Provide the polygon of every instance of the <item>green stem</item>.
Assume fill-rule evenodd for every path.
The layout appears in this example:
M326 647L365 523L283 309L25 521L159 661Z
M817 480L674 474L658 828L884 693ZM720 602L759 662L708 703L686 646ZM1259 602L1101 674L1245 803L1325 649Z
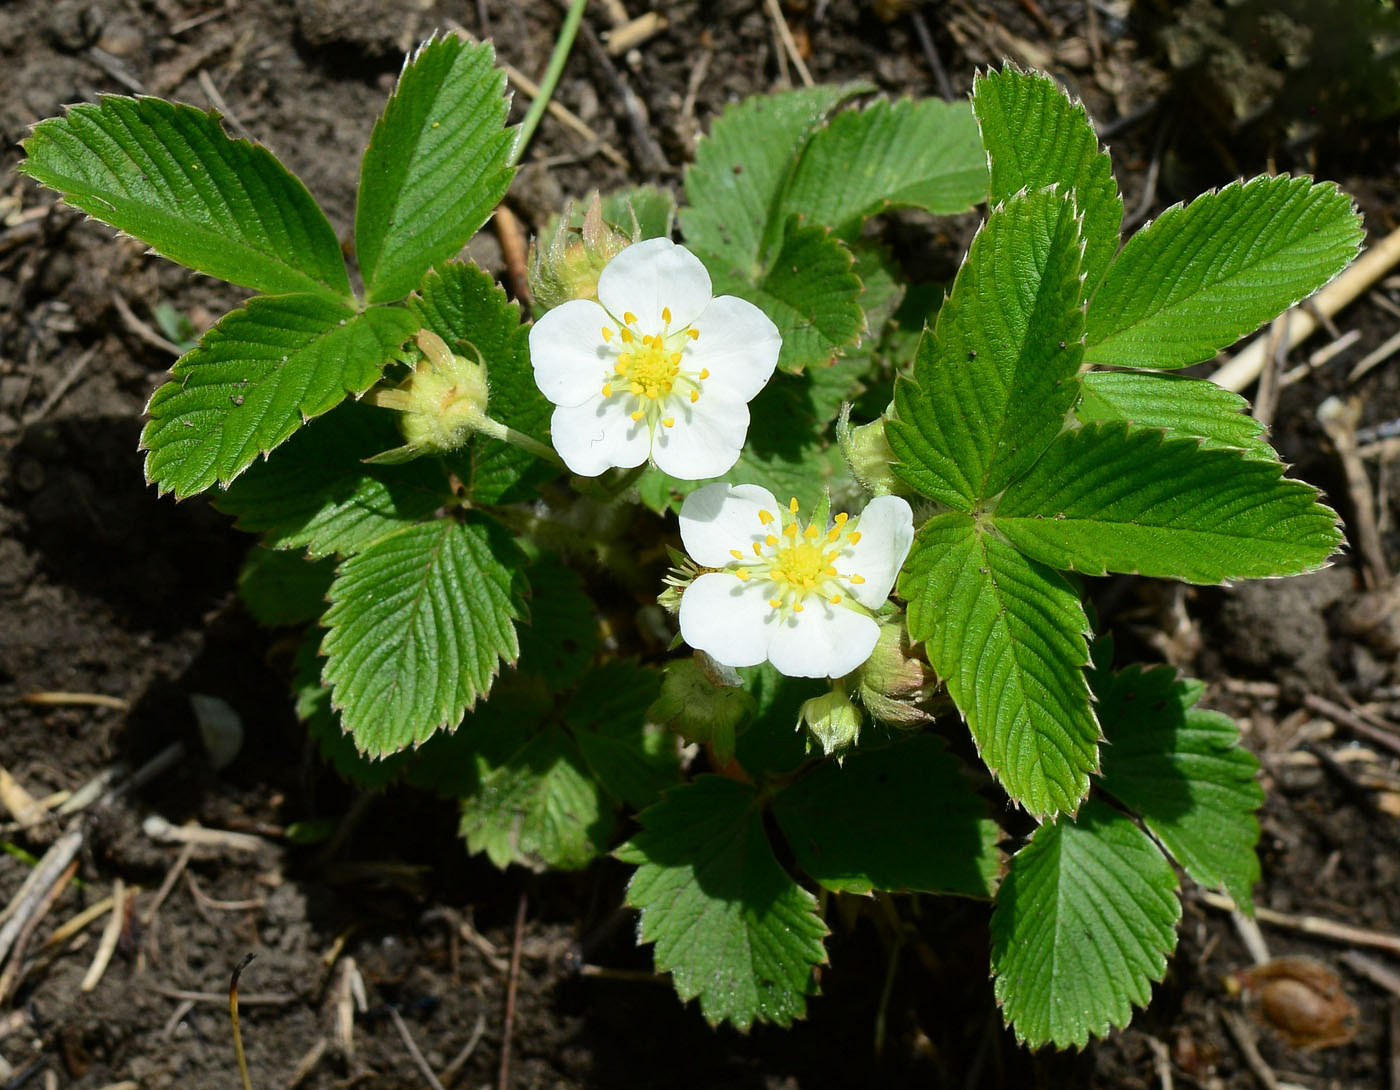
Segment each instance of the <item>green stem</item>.
M572 0L566 15L537 94L518 130L508 165L515 166L520 160L553 95L574 41L588 0Z
M482 416L474 427L482 433L520 447L528 451L537 457L550 462L563 469L568 468L554 449L523 433L489 417Z

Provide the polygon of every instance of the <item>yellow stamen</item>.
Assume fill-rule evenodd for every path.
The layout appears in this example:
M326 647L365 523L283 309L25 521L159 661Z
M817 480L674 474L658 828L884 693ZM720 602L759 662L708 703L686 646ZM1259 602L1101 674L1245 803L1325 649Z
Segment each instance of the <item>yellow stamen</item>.
M737 559L742 559L744 554L740 550L734 549L730 549L730 555Z
M661 314L663 322L668 325L672 322L672 316L669 307L663 307Z
M602 336L605 343L610 342L613 335L613 330L608 327L603 327L601 331Z
M840 532L839 528L833 527L827 532L826 537L827 542L834 542L838 539Z
M631 330L627 328L623 328L620 332L620 337L623 342L629 344L634 342L635 337Z
M858 544L862 537L861 533L857 531L858 532L852 532L849 539L852 545Z
M670 358L672 363L676 365L679 365L682 359L682 353L676 352L671 354Z
M634 325L638 321L637 316L632 312L628 311L624 313L624 323L629 326Z
M770 573L770 577L774 582L781 583L788 581L787 573L781 569L778 569Z
M675 420L673 417L669 417L662 420L663 426L667 428L674 428Z
M629 385L630 392L635 395L642 395L644 388L641 383L634 382Z
M797 532L797 527L795 522L788 525L783 532L784 536L791 537L795 537Z
M863 576L856 574L852 574L849 578L849 582L853 585L863 585L866 581Z
M697 340L700 334L698 330L691 328L686 331L686 335L693 340Z
M605 399L611 397L612 391L610 383L605 383L602 389L602 395Z
M631 415L631 419L635 422L640 422L645 414L641 409L634 411Z
M781 604L781 600L777 599L770 599L769 604L772 609L776 609L780 608Z
M835 577L838 573L834 566L827 566L824 570L824 574L830 577Z
M755 556L761 556L762 546L760 542L754 542L752 547L754 552Z
M748 581L750 577L750 574L746 568L738 568L735 572L736 577L742 581Z
M788 508L791 513L798 513L799 508L798 500L794 497L792 497L789 502Z
M794 604L793 609L793 613L800 613L804 611L803 605L799 602Z
M832 596L829 600L830 604L834 605L838 605L842 602L842 597L839 593Z
M697 377L700 381L707 380L710 376L710 371L706 368L700 371Z
M810 523L804 532L804 537L812 541L818 537L820 532L815 525L810 525Z
M837 514L834 518L834 523L838 529L843 526L847 522L849 517L847 513L842 512Z
M765 544L770 547L775 547L778 543L778 538L770 533L765 539Z
M770 523L774 520L774 515L766 510L760 510L758 517L761 524L766 525Z
M692 404L697 402L700 395L698 390L692 390L689 396L689 400L690 400Z

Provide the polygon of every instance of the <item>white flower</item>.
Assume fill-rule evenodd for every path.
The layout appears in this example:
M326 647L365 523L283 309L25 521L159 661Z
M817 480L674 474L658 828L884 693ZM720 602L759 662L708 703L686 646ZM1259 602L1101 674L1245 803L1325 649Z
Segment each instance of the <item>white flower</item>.
M781 507L771 493L759 486L715 483L688 495L680 512L680 532L687 551L696 563L716 570L701 575L682 593L679 624L684 641L728 667L752 666L767 660L784 675L839 678L860 666L874 650L881 631L871 614L886 601L914 537L912 511L905 499L889 495L873 499L856 519L839 513L827 528L798 520L796 499Z
M533 324L529 338L535 382L555 407L551 424L554 447L572 472L592 477L611 467L634 468L650 458L659 469L680 479L697 480L720 476L736 463L749 425L748 404L773 374L782 341L775 324L755 305L733 296L712 297L711 279L699 259L667 238L653 238L626 247L603 269L597 285L598 302L578 298L555 307Z

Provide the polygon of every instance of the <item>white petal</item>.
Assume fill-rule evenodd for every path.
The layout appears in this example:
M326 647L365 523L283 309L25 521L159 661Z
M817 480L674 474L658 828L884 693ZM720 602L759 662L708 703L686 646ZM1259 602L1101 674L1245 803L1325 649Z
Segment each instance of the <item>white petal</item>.
M653 460L663 472L683 480L702 480L720 476L732 468L737 461L744 443L750 420L747 403L722 389L712 389L707 385L699 400L693 404L682 398L672 398L665 409L674 421L673 427L657 427L652 454Z
M536 384L547 399L557 405L577 406L598 394L613 369L616 351L603 341L601 331L604 326L613 327L614 323L602 306L591 300L578 299L566 302L550 310L532 325L529 335L530 356Z
M765 510L776 518L780 510L776 499L768 490L753 484L734 485L718 482L703 487L688 495L683 502L679 518L680 533L687 553L700 564L709 567L723 567L736 559L729 552L733 548L750 554L754 542L760 542L767 535L758 513Z
M873 651L879 638L879 626L871 617L851 609L832 605L815 594L804 599L804 612L790 614L780 624L771 641L767 658L781 674L798 677L841 677L863 664Z
M633 422L626 408L627 399L616 397L605 399L596 393L593 399L577 406L560 406L555 409L551 421L551 437L555 449L571 471L584 476L597 476L610 467L632 468L647 460L650 448L650 435L645 421Z
M602 271L598 283L598 301L620 320L628 310L637 316L639 330L643 333L660 333L663 325L662 309L670 308L672 329L681 329L693 322L710 303L712 295L711 279L702 262L689 251L665 238L655 238L636 243L620 251Z
M731 573L708 573L695 580L682 594L679 618L681 637L691 647L705 652L724 666L737 667L757 665L768 657L769 644L778 625L777 613L769 606L763 586L753 581L743 582Z
M864 584L850 586L851 595L868 608L878 608L889 596L898 573L910 549L914 535L912 511L908 502L898 496L882 496L872 500L860 515L857 525L861 540L844 551L836 566L842 575L858 574L865 578Z
M767 383L774 372L782 341L778 329L763 311L753 304L734 296L720 296L692 324L700 334L687 353L685 367L693 372L707 367L712 375L703 388L708 392L711 383L721 385L746 401L751 400Z

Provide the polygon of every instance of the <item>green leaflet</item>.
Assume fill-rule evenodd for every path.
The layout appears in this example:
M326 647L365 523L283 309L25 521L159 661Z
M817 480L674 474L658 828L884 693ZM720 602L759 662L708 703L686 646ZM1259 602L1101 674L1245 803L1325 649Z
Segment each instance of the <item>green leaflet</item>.
M1313 183L1309 178L1260 177L1199 196L1187 206L1175 205L1129 239L1091 303L1087 318L1087 363L1176 369L1208 359L1327 283L1355 257L1362 239L1361 223L1349 197L1331 183Z
M1099 575L1111 570L1208 584L1234 578L1298 574L1320 567L1343 541L1334 512L1318 503L1314 487L1282 477L1284 466L1226 450L1202 449L1195 440L1170 438L1157 429L1131 429L1121 424L1095 424L1062 434L1026 476L1013 483L1002 496L994 515L996 529L1025 554L1054 568Z
M699 998L701 1013L713 1026L727 1020L743 1031L759 1020L786 1026L805 1013L806 997L817 991L812 969L827 960L822 940L827 932L813 897L783 872L768 843L754 788L718 776L703 776L666 794L662 801L639 815L643 829L615 854L638 867L628 886L627 903L641 911L640 941L655 944L656 971L670 973L681 999Z
M237 580L239 596L248 612L260 624L270 627L304 624L317 619L326 607L325 595L334 574L334 564L328 560L311 561L304 556L256 545L247 554Z
M663 790L679 783L680 771L675 739L667 729L647 722L646 711L660 691L661 673L628 660L613 660L588 673L572 697L564 714L564 721L577 742L593 776L613 798L630 807L643 808L657 801Z
M1106 739L1102 787L1141 817L1149 830L1199 884L1225 889L1244 911L1252 912L1251 888L1261 874L1255 848L1261 831L1255 814L1264 799L1254 756L1239 744L1239 730L1229 716L1195 707L1203 688L1200 683L1179 678L1169 667L1146 669L1135 666L1116 673L1096 670L1090 674Z
M1276 461L1278 456L1263 437L1264 426L1248 414L1249 404L1244 398L1211 382L1158 372L1096 371L1082 375L1080 400L1075 409L1075 416L1083 423L1120 422L1145 428L1162 428L1174 436L1200 437L1203 447L1241 450L1261 459Z
M406 767L408 755L398 754L377 760L360 753L350 735L343 731L340 718L331 705L331 690L321 682L322 661L317 654L320 632L313 627L303 639L298 649L292 686L297 716L306 728L309 736L317 745L323 758L341 778L363 789L371 790L382 787L396 780ZM273 553L274 557L289 557L287 553Z
M933 735L917 735L882 748L859 748L840 763L830 759L776 796L772 809L802 869L824 887L833 891L912 890L990 898L1006 862L997 847L1002 835L960 764Z
M98 103L72 106L64 117L41 121L23 145L28 157L17 169L60 193L68 203L151 246L157 253L201 272L268 294L310 293L325 299L350 301L351 291L335 232L304 185L265 148L227 137L215 114L149 97L103 96Z
M898 582L898 594L907 600L910 637L925 644L929 659L967 721L982 758L1013 798L1039 819L1077 809L1098 766L1099 731L1082 668L1090 661L1085 637L1090 628L1077 594L1059 574L1025 557L978 526L969 515L950 513L931 518L919 531Z
M892 467L911 487L949 506L970 511L1029 468L1060 430L1077 397L1083 323L1079 224L1072 201L1050 190L1016 197L997 207L979 232L932 329L924 332L914 364L913 379L898 382L895 389L895 416L887 426L888 440L899 461Z
M877 101L864 109L840 112L811 136L782 195L781 214L801 214L810 222L827 225L842 239L853 242L864 219L893 207L912 207L945 214L964 212L987 197L987 160L968 104L929 100Z
M366 464L364 460L403 442L395 423L395 413L360 402L347 402L303 429L280 449L276 458L254 464L214 500L219 509L236 516L239 529L263 533L265 543L276 549L304 548L313 557L353 554L392 532L426 518L452 497L445 472L435 459L420 459L397 465Z
M328 630L320 650L327 660L323 676L333 690L333 702L361 752L381 757L423 742L439 729L456 727L466 710L488 691L502 661L513 662L519 653L514 621L520 616L523 578L513 542L496 524L469 516L461 520L446 518L411 526L379 540L343 562L329 593L331 605L322 621Z
M517 667L520 672L544 679L555 691L575 685L588 669L600 642L600 620L595 605L578 573L554 556L545 553L526 570L531 593L529 621L519 626L520 656Z
M293 435L306 420L328 411L350 394L358 396L374 384L414 330L412 319L401 309L376 309L359 312L319 296L302 294L252 298L244 308L228 314L205 335L198 347L179 359L172 369L173 380L160 387L147 404L148 421L142 433L147 475L161 494L172 491L180 499L233 479L250 466L259 454L266 454Z
M1102 150L1083 104L1068 97L1051 77L1005 65L1001 70L984 72L975 79L972 104L991 166L990 201L993 206L1024 190L1034 191L1055 184L1061 192L1071 192L1083 218L1085 295L1091 295L1118 251L1123 209L1107 152Z
M508 108L504 72L493 68L494 52L489 44L470 45L453 36L427 40L407 61L396 88L374 129L362 163L355 226L356 248L369 302L395 301L407 296L431 267L453 256L481 227L507 189L514 173L508 163L514 134L504 127Z
M680 225L687 244L703 256L716 278L752 281L762 273L760 259L781 191L809 134L831 110L848 98L871 89L869 84L855 83L837 86L815 87L769 96L755 96L727 108L696 148L695 162L686 170L684 182L688 206L680 211Z
M450 263L428 274L408 307L421 326L439 335L454 353L485 365L491 390L487 410L491 418L546 444L552 407L535 385L529 354L528 327L522 327L519 308L489 275L474 265ZM552 476L557 472L524 449L501 440L476 435L464 451L454 452L450 460L477 503L494 504L519 500L529 493L518 486L535 476Z
M991 922L992 962L997 1000L1019 1040L1030 1046L1082 1047L1091 1035L1100 1036L1129 1022L1133 1005L1146 1006L1153 982L1161 979L1176 942L1175 925L1180 916L1175 873L1154 843L1128 818L1097 800L1088 800L1076 819L1064 818L1042 825L1015 858L998 892Z

